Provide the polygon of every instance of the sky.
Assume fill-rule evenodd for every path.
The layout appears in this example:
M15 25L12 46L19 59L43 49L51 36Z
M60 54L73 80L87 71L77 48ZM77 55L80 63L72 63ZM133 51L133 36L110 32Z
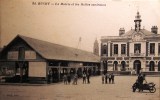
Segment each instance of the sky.
M141 28L145 27L144 28L150 31L152 26L156 26L160 29L160 0L0 0L0 21L1 47L8 44L9 42L19 34L22 35L50 42L63 45L80 49L92 52L93 50L93 43L97 37L99 44L101 36L119 36L119 29L123 27L127 32L132 28L130 27L134 28L134 21L137 11L139 11L142 19ZM104 6L82 6L81 3L85 4L100 4ZM66 3L71 5L60 5ZM81 36L81 42L78 41ZM74 4L80 4L78 6ZM59 3L59 5L54 5L57 4ZM159 30L158 33L159 35Z

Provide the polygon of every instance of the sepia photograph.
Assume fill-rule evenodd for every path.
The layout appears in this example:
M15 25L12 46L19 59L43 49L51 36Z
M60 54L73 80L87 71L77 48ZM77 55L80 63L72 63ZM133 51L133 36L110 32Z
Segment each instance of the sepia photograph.
M160 30L159 32L160 24L160 0L0 0L0 100L160 100Z

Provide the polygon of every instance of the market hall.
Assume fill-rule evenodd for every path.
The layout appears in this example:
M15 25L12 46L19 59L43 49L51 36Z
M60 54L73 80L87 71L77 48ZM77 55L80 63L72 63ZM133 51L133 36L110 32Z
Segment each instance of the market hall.
M8 82L27 82L25 83L32 82L40 82L44 83L53 82L57 82L62 80L64 74L68 74L74 75L76 72L78 75L78 77L81 77L83 72L87 72L91 75L96 75L100 74L100 60L99 56L96 55L91 52L86 51L75 48L65 46L48 42L37 39L32 38L20 35L17 35L9 44L2 49L0 56L0 72L1 76L5 76L6 77L5 81Z

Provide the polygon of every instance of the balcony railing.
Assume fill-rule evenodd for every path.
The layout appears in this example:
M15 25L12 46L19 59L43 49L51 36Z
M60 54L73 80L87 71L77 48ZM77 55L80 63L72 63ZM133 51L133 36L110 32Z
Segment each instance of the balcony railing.
M130 53L130 57L145 57L145 53Z
M102 56L100 56L105 58L109 55L106 54L102 54Z

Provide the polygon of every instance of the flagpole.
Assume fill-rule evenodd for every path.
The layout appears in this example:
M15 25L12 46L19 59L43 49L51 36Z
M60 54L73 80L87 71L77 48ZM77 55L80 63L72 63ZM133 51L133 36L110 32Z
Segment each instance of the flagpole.
M79 39L77 47L75 51L75 55L77 58L78 54L78 49L81 41L81 37L79 37Z
M78 46L77 44L77 49L78 49L81 41L81 37L79 37Z

